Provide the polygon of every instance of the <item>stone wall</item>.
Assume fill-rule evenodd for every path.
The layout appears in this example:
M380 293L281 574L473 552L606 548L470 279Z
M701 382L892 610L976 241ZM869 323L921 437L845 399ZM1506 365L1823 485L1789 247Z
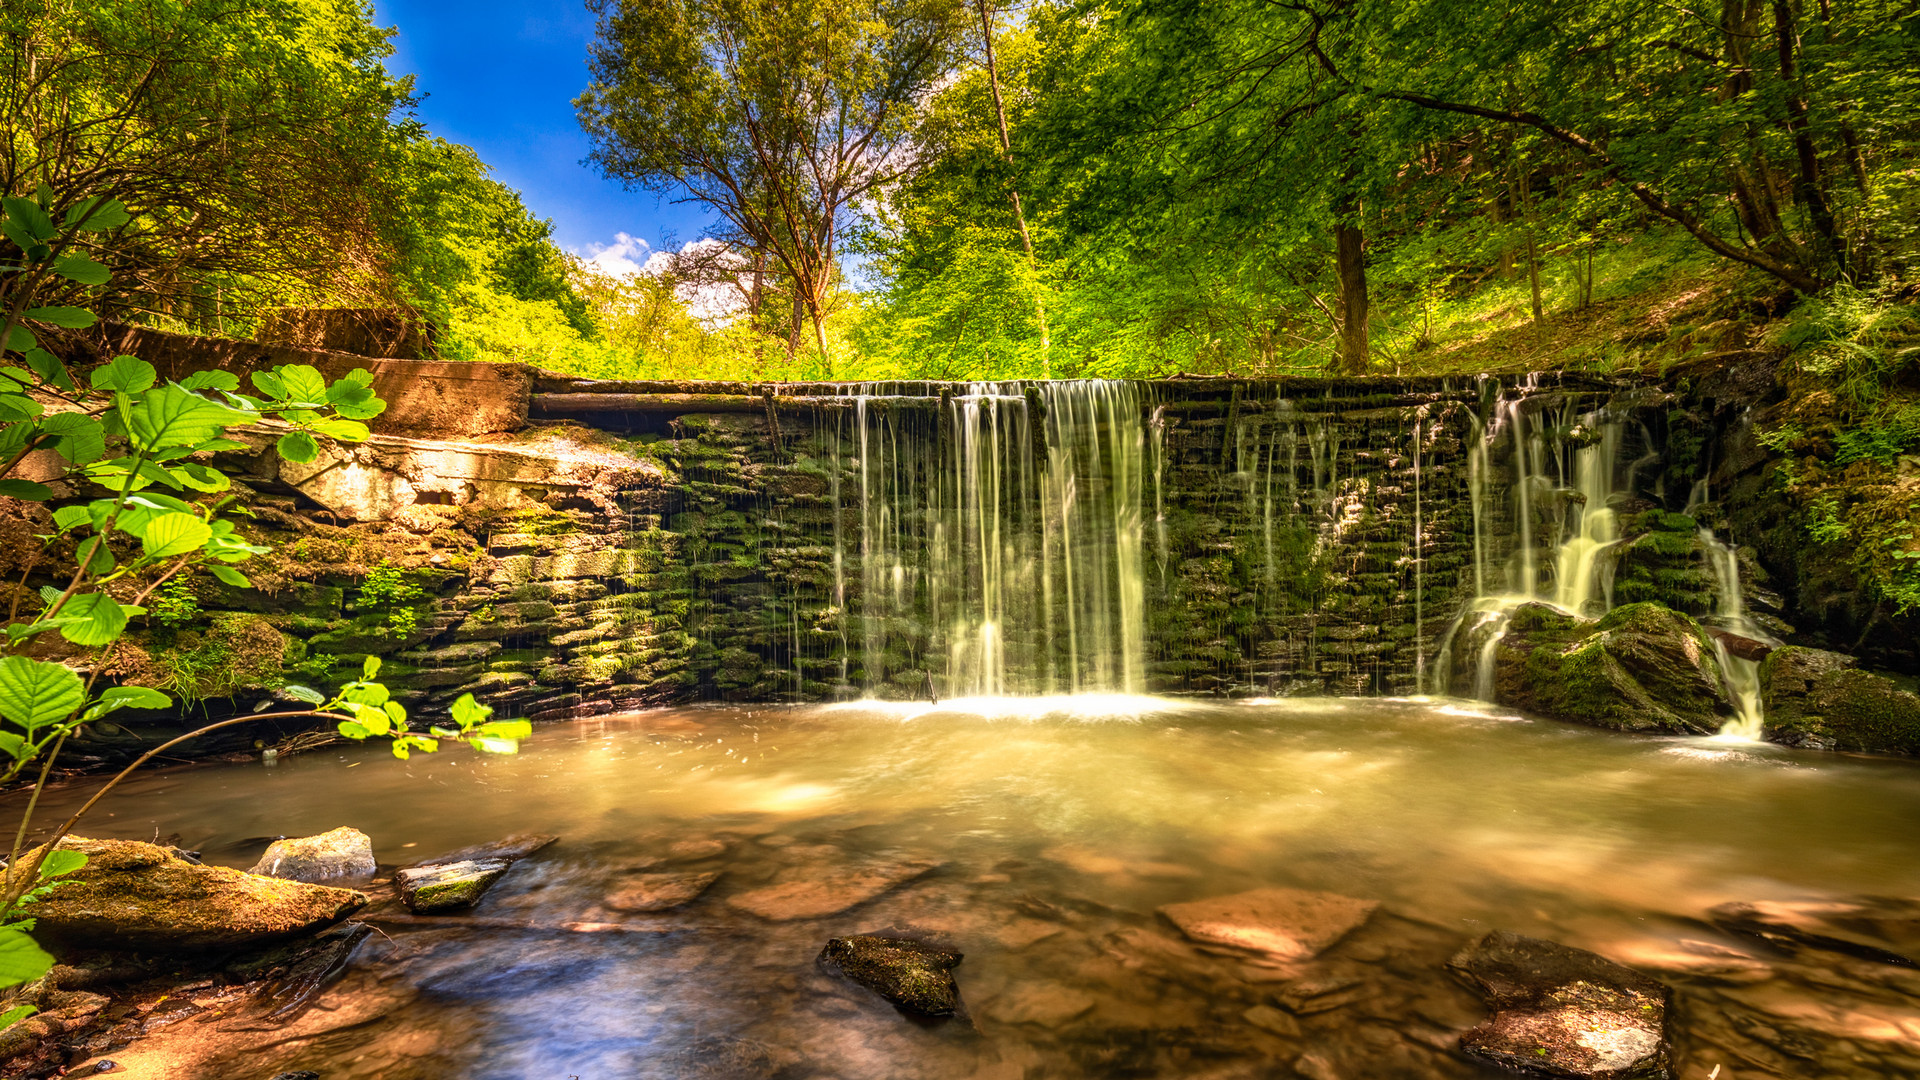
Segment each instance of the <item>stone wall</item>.
M255 594L202 585L201 618L248 610L286 636L286 668L304 682L345 679L367 653L387 658L384 674L410 704L428 707L472 691L512 714L551 718L675 700L816 700L859 695L919 696L929 675L944 696L946 641L938 619L898 619L884 679L871 674L853 614L862 605L858 448L842 402L801 395L773 406L686 413L585 411L594 425L563 419L465 440L379 436L363 446L332 448L318 463L290 466L262 450L228 462L254 492L259 534L277 548ZM1281 384L1214 381L1149 385L1145 544L1147 689L1164 694L1418 693L1452 619L1473 592L1473 525L1464 448L1488 385L1404 380ZM1540 392L1598 404L1612 388L1572 382ZM727 402L768 400L724 386ZM1495 484L1489 516L1507 500Z

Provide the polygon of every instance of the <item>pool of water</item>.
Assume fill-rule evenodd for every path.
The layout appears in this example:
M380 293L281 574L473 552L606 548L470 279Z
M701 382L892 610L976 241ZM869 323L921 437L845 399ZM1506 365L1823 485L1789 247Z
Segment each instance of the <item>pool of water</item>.
M1920 1069L1920 981L1906 968L1813 951L1781 952L1715 928L1708 913L1725 902L1920 897L1920 767L1716 739L1635 738L1512 716L1475 703L1416 700L1183 701L1086 697L793 707L727 706L653 711L540 727L516 757L487 757L456 748L400 763L375 746L328 749L275 763L188 768L142 776L103 806L82 833L147 839L172 833L216 863L249 866L269 838L351 825L368 833L383 864L400 864L530 829L562 840L513 869L473 913L485 926L387 927L313 1013L274 1039L230 1051L210 1035L189 1074L219 1080L311 1067L327 1078L730 1077L1031 1080L1042 1077L1470 1077L1495 1074L1457 1054L1453 1041L1485 1011L1443 968L1450 954L1492 928L1551 938L1642 967L1674 985L1677 1076L1907 1076ZM1283 969L1194 947L1157 907L1274 884L1381 902L1373 918L1314 960ZM963 1016L916 1022L816 965L827 937L903 929L959 948ZM843 912L772 920L741 899L770 885L923 864L934 868ZM610 901L640 871L719 874L705 894L673 912L626 913ZM85 784L51 798L53 813L85 793Z

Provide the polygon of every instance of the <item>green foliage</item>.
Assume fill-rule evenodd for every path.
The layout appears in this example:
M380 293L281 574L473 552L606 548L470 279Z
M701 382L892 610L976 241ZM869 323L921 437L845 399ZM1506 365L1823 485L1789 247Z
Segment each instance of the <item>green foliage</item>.
M387 625L398 636L403 638L413 634L417 626L418 612L414 605L427 596L426 590L409 578L406 570L384 562L369 571L360 588L360 601L372 609L385 612Z
M148 607L149 615L162 626L173 628L185 626L195 621L200 614L197 591L191 578L176 578L164 584L152 598Z

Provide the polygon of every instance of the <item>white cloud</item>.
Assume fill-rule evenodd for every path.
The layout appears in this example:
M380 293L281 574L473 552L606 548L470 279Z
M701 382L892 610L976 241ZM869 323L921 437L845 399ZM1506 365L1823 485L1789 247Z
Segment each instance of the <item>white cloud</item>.
M617 278L627 278L637 275L657 277L672 271L677 258L701 259L711 265L718 255L723 267L733 262L745 267L745 259L725 259L723 242L711 239L693 240L681 246L679 253L654 249L645 241L618 231L612 244L589 243L579 256L587 268ZM735 275L736 284L707 274L708 280L697 282L683 281L676 289L676 297L696 319L709 326L725 324L745 309L745 275Z
M648 242L618 231L612 244L589 243L581 257L587 265L600 272L620 279L645 271L646 264L666 254L652 251Z

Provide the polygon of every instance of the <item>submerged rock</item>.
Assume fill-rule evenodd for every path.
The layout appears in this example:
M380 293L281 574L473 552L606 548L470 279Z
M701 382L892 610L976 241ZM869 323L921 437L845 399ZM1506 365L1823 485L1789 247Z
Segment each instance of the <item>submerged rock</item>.
M771 921L784 921L824 917L846 911L933 871L941 864L927 861L869 862L851 866L802 870L798 875L765 887L730 897L727 902L731 906Z
M1275 959L1291 961L1311 958L1366 921L1378 906L1378 901L1361 900L1330 893L1273 887L1231 895L1163 906L1158 911L1194 941L1256 952Z
M396 873L394 880L403 901L412 912L426 914L471 907L479 901L486 892L513 865L511 860L497 858L465 860L406 869Z
M951 972L964 958L962 953L912 940L872 936L830 939L820 957L823 963L838 969L842 974L902 1008L930 1016L946 1016L955 1013L959 1003L957 986Z
M719 872L702 873L654 873L630 875L618 881L617 888L604 899L605 906L614 910L633 913L661 911L682 906L698 898L721 876Z
M1809 947L1877 962L1915 967L1920 956L1920 902L1896 898L1873 897L1860 899L1804 902L1738 902L1719 905L1710 911L1712 922L1728 932L1755 939L1787 953Z
M316 884L334 880L369 879L378 871L370 838L359 830L348 827L342 827L314 836L275 840L248 873Z
M32 906L36 937L80 946L160 952L226 949L283 939L329 926L368 903L360 892L188 863L161 847L140 842L67 837L59 846L88 855L88 864L66 876L49 895ZM22 858L38 859L36 852Z
M1767 739L1805 748L1920 754L1920 697L1889 677L1860 669L1852 656L1809 648L1789 647L1775 650L1763 661L1761 673Z
M1603 1080L1670 1077L1666 1027L1669 988L1658 981L1587 951L1496 930L1455 956L1447 965L1476 987L1495 1010L1493 1016L1461 1037L1460 1046L1469 1054L1504 1068L1553 1076Z
M1688 616L1653 603L1635 603L1618 608L1597 620L1580 619L1541 604L1523 605L1513 613L1496 651L1495 700L1535 715L1626 731L1679 734L1713 734L1733 713L1713 646L1699 624Z
M463 861L501 859L511 862L526 858L558 840L557 835L526 832L513 834L500 840L459 849L442 855L423 865L438 865Z

